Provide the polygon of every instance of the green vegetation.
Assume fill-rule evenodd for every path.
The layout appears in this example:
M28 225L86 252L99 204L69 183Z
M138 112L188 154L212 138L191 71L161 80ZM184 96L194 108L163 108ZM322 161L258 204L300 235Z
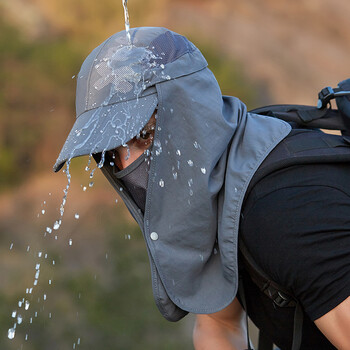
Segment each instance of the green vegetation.
M215 47L211 43L203 42L193 39L197 46L202 52L208 63L208 67L211 69L219 83L223 95L235 96L241 99L248 107L255 104L257 100L257 92L256 94L257 87L250 83L243 74L241 69L241 65L235 61L226 57Z
M55 139L58 133L63 133L69 118L69 114L74 115L73 98L74 83L71 78L79 69L81 58L72 44L63 39L50 41L30 42L25 40L19 32L6 23L0 17L0 79L1 83L0 88L0 190L18 184L40 167L49 161L54 162L54 154L58 152L59 144ZM57 108L60 113L53 113Z
M148 259L143 239L139 230L121 214L121 209L102 207L96 214L104 224L100 225L95 220L88 222L82 221L79 230L84 234L75 239L72 247L63 246L54 241L42 241L48 248L48 260L41 259L39 284L33 291L32 295L24 295L24 282L18 283L21 274L33 276L38 259L28 255L22 259L22 263L13 273L18 276L1 287L7 288L7 294L0 294L0 303L2 311L0 317L0 349L17 350L24 344L24 350L65 349L72 349L75 342L76 349L119 349L123 350L150 349L192 349L190 324L185 320L175 323L170 323L161 317L153 300ZM5 336L15 320L11 318L11 312L16 309L24 316L23 324L17 326L16 335L12 341ZM31 305L28 311L18 308L16 303L24 297L29 298ZM7 257L7 261L11 261L12 252L2 249L2 255ZM98 231L98 235L91 234L88 229ZM56 262L55 267L50 263L53 256ZM84 240L92 240L85 246ZM54 282L50 285L46 282L50 279ZM76 345L80 337L80 346ZM28 341L24 340L28 333ZM117 214L118 222L114 219ZM45 294L47 299L42 299ZM29 280L29 286L33 283Z

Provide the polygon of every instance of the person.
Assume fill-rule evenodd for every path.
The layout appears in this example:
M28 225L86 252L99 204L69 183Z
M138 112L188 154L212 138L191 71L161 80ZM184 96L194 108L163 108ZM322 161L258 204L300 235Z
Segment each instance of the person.
M248 347L244 312L237 295L239 277L238 262L238 233L243 236L248 248L257 260L279 284L288 284L299 298L306 316L321 332L315 334L320 349L350 349L350 219L350 185L346 180L350 165L344 162L339 164L294 166L269 174L247 191L249 185L260 168L280 145L288 146L288 140L296 136L289 124L280 120L247 112L245 105L235 97L223 96L215 78L200 51L184 37L165 28L143 27L130 30L131 46L124 32L116 33L91 52L84 62L77 78L76 121L54 166L56 172L75 157L85 155L94 156L103 173L121 197L143 233L150 260L154 298L162 315L169 321L177 321L190 312L197 315L192 339L196 349L244 349ZM306 338L301 348L312 349Z

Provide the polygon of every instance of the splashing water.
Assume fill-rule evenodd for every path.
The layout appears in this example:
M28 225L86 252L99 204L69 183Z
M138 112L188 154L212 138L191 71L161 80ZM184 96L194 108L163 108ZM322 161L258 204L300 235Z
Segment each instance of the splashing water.
M127 5L127 1L129 0L122 0L123 8L124 8L125 26L126 34L129 45L130 46L131 46L131 42L130 29L129 15Z
M58 230L61 225L65 207L67 201L67 197L71 181L71 176L69 170L70 161L68 159L67 164L65 171L67 178L67 184L65 189L63 190L64 194L60 207L60 218L53 223L52 227L46 227L44 235L45 237L47 233L52 233L53 230ZM16 322L12 328L8 329L8 339L14 339L16 332L16 326L22 324L24 317L16 311L12 311L12 317L16 318ZM34 287L38 285L40 273L40 263L36 261L35 268L35 274L32 288L26 288L26 294L32 294ZM30 302L24 298L18 301L18 308L22 308L24 305L24 310L28 311L30 307ZM47 258L49 254L43 254L42 250L36 253L37 259ZM29 252L30 248L28 245L27 252ZM37 317L37 312L35 312L35 317ZM30 323L32 323L32 318L30 318ZM46 300L46 294L43 299ZM42 214L44 214L44 210L42 210ZM51 284L50 280L48 284ZM57 239L57 236L54 237ZM46 204L46 202L43 203ZM54 260L53 263L54 266Z
M14 339L15 335L15 328L10 328L8 331L8 338L10 339Z

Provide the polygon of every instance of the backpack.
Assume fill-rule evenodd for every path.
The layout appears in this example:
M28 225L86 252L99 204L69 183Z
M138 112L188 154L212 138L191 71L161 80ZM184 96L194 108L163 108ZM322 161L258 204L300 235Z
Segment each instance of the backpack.
M339 83L337 88L326 87L319 92L317 106L291 105L274 105L261 107L248 112L263 115L284 120L292 125L292 131L288 140L288 146L294 153L291 158L290 152L285 152L283 147L276 147L258 169L249 185L246 196L249 194L250 190L258 181L271 172L291 165L330 162L350 162L350 78ZM239 236L239 253L240 279L238 297L247 314L260 330L258 350L273 350L273 339L283 337L283 327L290 327L293 331L292 338L283 343L283 349L297 350L301 348L304 328L305 333L322 335L312 321L305 318L299 301L294 297L292 292L274 282L258 265L249 253L241 236ZM325 340L326 345L314 344L311 339L308 349L335 349L330 343ZM339 130L342 135L332 135L321 132L306 132L315 129ZM338 109L333 109L331 102L335 98ZM249 340L248 321L247 323L247 336ZM280 334L275 334L277 329ZM281 322L281 316L285 323ZM247 349L251 349L250 343Z

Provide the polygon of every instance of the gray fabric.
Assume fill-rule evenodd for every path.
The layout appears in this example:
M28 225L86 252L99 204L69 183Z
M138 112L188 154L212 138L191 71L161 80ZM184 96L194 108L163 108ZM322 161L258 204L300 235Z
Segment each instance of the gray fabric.
M135 204L127 190L114 175L111 167L106 163L102 170L122 198L143 232L149 254L152 274L152 285L156 303L163 317L175 322L188 312L199 313L213 313L227 306L236 295L238 280L237 257L237 239L241 205L250 180L261 163L275 146L290 132L290 126L285 122L271 118L247 113L245 105L234 97L222 96L219 86L198 49L177 34L161 29L161 36L155 28L142 28L134 32L134 36L154 37L148 41L157 41L152 47L159 51L167 47L166 63L162 70L166 77L161 79L161 74L155 74L149 84L155 88L158 107L156 131L151 152L151 163L144 217ZM125 123L134 123L132 116ZM145 125L147 119L137 125ZM124 123L120 128L126 128Z
M59 171L67 160L79 156L104 152L124 144L138 134L150 118L157 104L157 99L154 84L191 73L205 67L208 64L198 49L185 38L164 28L134 28L130 30L133 46L129 46L124 32L116 33L91 52L84 62L77 77L76 112L76 121L71 130L54 166L54 171Z
M183 310L196 313L212 313L218 311L228 305L236 295L238 279L237 258L237 239L240 211L245 191L252 176L265 157L290 131L289 125L279 120L247 113L246 108L238 99L231 97L222 97L216 81L209 69L204 69L190 75L157 85L158 99L158 116L148 190L144 226L146 240L161 280L170 299ZM155 241L150 238L153 231L160 237Z

